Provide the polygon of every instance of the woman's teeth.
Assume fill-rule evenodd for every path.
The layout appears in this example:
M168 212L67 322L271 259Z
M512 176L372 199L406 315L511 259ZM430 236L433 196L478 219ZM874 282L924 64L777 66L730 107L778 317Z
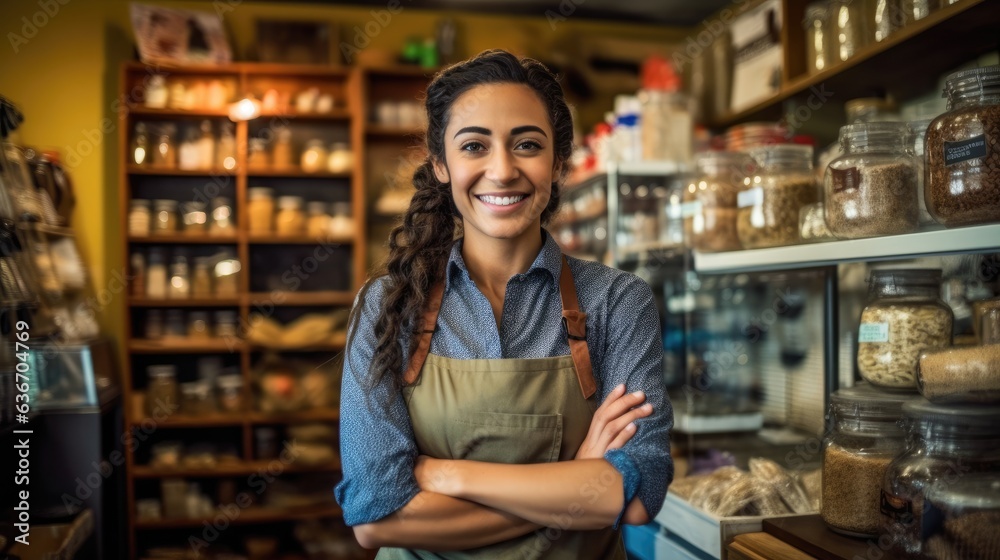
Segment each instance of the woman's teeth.
M518 195L510 197L498 197L485 195L477 197L481 200L487 203L495 205L504 206L514 204L521 201L526 195Z

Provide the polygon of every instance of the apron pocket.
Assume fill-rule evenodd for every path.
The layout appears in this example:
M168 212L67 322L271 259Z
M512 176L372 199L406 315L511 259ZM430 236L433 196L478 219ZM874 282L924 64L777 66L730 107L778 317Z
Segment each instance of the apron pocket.
M450 438L451 458L495 463L522 464L553 462L558 460L563 432L563 416L556 414L539 415L484 412L468 412L452 420L455 436Z

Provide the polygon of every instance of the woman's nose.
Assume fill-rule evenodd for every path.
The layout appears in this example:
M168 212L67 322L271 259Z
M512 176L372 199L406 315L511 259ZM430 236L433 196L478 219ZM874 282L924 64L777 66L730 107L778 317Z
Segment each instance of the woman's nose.
M497 150L491 155L486 172L486 178L495 183L501 185L506 185L518 178L519 174L512 155L504 150Z

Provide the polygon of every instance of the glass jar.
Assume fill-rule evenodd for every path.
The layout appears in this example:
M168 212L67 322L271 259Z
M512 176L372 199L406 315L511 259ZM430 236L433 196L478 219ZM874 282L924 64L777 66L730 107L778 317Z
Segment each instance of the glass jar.
M912 150L914 155L917 166L917 184L919 216L918 220L921 227L936 223L926 207L926 158L925 145L927 129L933 119L925 119L927 120L912 121L908 123L913 134Z
M929 126L926 137L927 181L925 192L927 208L936 221L947 227L996 222L1000 220L1000 150L994 148L1000 144L1000 66L991 66L953 73L946 79L945 92L948 98L948 111L935 119Z
M859 326L857 364L861 376L872 384L891 389L916 390L916 367L921 352L926 349L951 346L954 316L951 308L940 299L941 269L896 269L872 271L869 283L868 303L862 312Z
M152 231L156 234L172 234L177 232L177 218L178 202L174 200L159 199L154 201L153 207L152 224Z
M145 236L150 234L151 228L151 216L150 201L142 199L132 199L129 203L128 228L129 235L134 236Z
M184 312L179 309L167 309L164 334L165 338L177 340L185 339L187 335L187 330L184 321Z
M230 298L234 298L238 296L239 273L241 269L241 264L239 260L227 254L220 260L216 264L214 270L214 285L216 297Z
M327 162L327 170L331 173L346 173L350 172L353 166L353 153L347 143L341 142L332 143Z
M804 145L781 144L768 147L754 149L749 152L758 165L755 175L744 179L744 185L737 198L737 234L744 249L781 246L799 242L799 222L801 209L805 206L817 202L819 197L812 168L813 147Z
M145 123L137 123L130 152L131 163L135 165L142 165L148 163L151 157L149 137Z
M285 170L291 169L293 165L292 160L292 135L291 130L287 127L279 127L276 132L276 140L273 148L272 159L274 168Z
M142 252L136 251L131 254L130 259L130 275L129 282L130 294L135 297L143 297L147 295L146 291L147 287L147 275L146 258Z
M247 161L247 165L250 170L266 170L270 168L270 160L267 151L267 144L265 139L259 138L250 138L249 143Z
M149 108L160 109L166 108L168 99L168 91L164 75L155 74L149 78L144 91L144 98L145 106Z
M278 198L278 211L275 218L276 232L279 235L288 236L299 235L303 233L305 229L305 216L302 209L303 201L302 197L292 196L282 196Z
M912 23L923 19L927 17L934 11L938 10L940 6L940 0L904 0L903 5L908 23Z
M237 152L235 136L232 123L224 123L219 138L216 151L216 167L225 170L234 170L237 163Z
M980 345L923 351L919 358L916 377L919 391L928 400L937 403L1000 403L1000 341ZM1000 310L993 310L997 317L1000 318Z
M889 121L898 123L899 119L896 102L892 98L874 97L864 97L848 100L844 105L846 120L846 124L852 124Z
M181 206L182 210L182 221L185 234L203 234L207 231L208 219L205 203L196 201L190 201L185 203Z
M870 7L869 22L873 29L871 35L877 43L885 40L905 25L906 19L905 12L903 6L903 0L870 0Z
M825 221L830 232L840 239L853 239L915 232L919 225L919 208L917 196L917 164L909 148L911 132L907 123L873 122L848 125L840 128L840 140L842 155L833 160L827 168L824 177L824 199Z
M327 206L325 202L319 201L310 201L307 205L308 213L307 228L307 233L310 237L319 238L325 237L329 230L330 217L327 213Z
M212 393L212 387L208 383L197 381L195 382L185 383L180 386L181 392L181 410L183 414L191 416L204 416L215 412L216 408Z
M355 233L354 221L351 215L351 204L348 202L337 202L332 205L333 209L333 215L329 222L329 236L336 238L351 238Z
M171 270L168 291L168 298L173 299L186 299L190 297L191 288L190 283L190 272L187 259L184 255L175 255Z
M267 234L273 231L274 210L275 208L272 189L264 187L253 187L248 189L249 201L247 210L249 225L249 230L251 234Z
M835 239L833 235L826 226L824 207L824 202L818 202L816 203L804 206L800 212L800 240L804 242L812 242Z
M744 180L754 172L754 161L746 154L735 152L705 152L695 156L696 175L684 191L682 213L684 217L685 235L691 247L700 251L711 252L737 250L742 247L736 230L737 218L737 196L744 184Z
M882 482L892 459L905 449L905 432L900 422L904 403L914 398L902 393L885 393L865 383L854 387L837 391L830 396L830 412L833 421L832 430L824 439L823 450L821 517L827 526L833 530L847 535L864 537L877 535L881 522L880 499Z
M829 28L830 6L826 1L808 3L805 12L805 18L803 22L805 30L806 54L806 64L808 72L813 74L829 68L832 62L830 26Z
M225 197L217 197L212 199L211 208L211 217L209 233L213 235L235 235L235 224L233 220L233 211L229 199Z
M927 517L928 521L922 529L922 549L935 559L983 560L1000 558L1000 542L997 538L997 528L1000 524L1000 476L993 474L970 474L950 484L934 484L926 491Z
M170 414L177 410L178 402L178 387L176 379L176 367L172 365L152 365L147 367L148 386L145 401L147 414L152 417L162 413Z
M866 25L862 3L854 0L832 0L829 5L829 14L832 61L839 62L848 60L867 44L866 35Z
M165 299L167 295L167 287L169 279L164 252L161 248L152 248L149 252L148 266L146 270L146 283L145 296L151 299Z
M211 336L209 324L209 316L208 312L202 311L191 311L188 316L187 336L190 338L202 339L206 339Z
M178 168L184 170L196 170L201 169L202 163L202 158L200 150L201 135L197 129L189 128L186 133L183 141L180 145L178 151Z
M221 338L234 338L238 336L238 324L236 312L227 310L220 310L215 313L215 336Z
M1000 313L1000 297L972 302L973 325L973 329L979 343L983 344L1000 343ZM998 313L992 313L995 309Z
M144 331L144 338L151 340L156 340L161 339L164 335L164 325L162 311L158 309L152 309L147 312L146 317Z
M314 139L308 142L305 149L302 154L300 163L302 171L309 173L313 173L325 170L327 159L327 152L322 140Z
M209 298L212 294L212 282L211 259L207 257L198 257L194 259L194 266L191 285L191 293L194 298Z
M915 558L930 551L924 549L925 531L933 522L936 515L925 501L926 493L933 487L946 487L973 473L1000 473L1000 435L996 428L1000 420L1000 406L949 406L932 404L920 399L904 404L903 411L911 438L909 448L890 463L882 484L881 499L882 531L890 539L893 551Z
M243 378L238 374L233 375L224 375L217 378L218 398L218 404L220 411L227 413L237 413L242 411L243 407Z
M208 120L204 120L200 126L200 133L197 143L198 165L198 169L210 169L214 166L216 159L216 141L214 136L212 123Z

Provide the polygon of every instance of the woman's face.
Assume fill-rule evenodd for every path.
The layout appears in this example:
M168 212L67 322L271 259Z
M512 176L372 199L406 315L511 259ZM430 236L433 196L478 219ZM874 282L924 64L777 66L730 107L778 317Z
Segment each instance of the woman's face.
M519 84L483 84L465 92L452 105L444 139L445 159L434 164L437 180L450 184L455 203L462 216L467 238L479 235L497 239L514 239L536 235L541 225L540 216L550 201L552 181L555 174L554 137L544 104L530 87Z

